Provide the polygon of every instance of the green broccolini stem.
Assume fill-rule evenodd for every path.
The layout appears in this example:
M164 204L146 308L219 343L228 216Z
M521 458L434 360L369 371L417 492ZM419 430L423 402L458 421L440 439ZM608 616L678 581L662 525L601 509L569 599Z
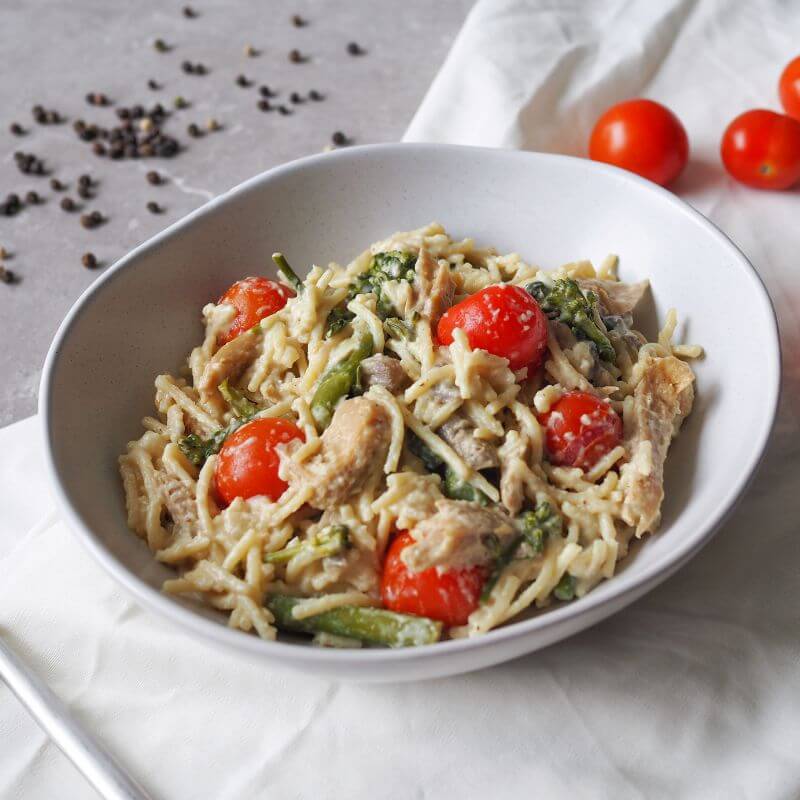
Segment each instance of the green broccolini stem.
M241 420L250 420L259 410L258 406L253 402L240 390L234 387L229 386L228 379L225 379L218 387L218 389L236 417Z
M272 254L273 261L289 285L299 294L304 290L304 286L303 282L291 267L283 254L278 252Z
M565 573L553 591L554 594L557 599L563 601L568 601L574 599L575 595L575 578L571 575Z
M443 489L446 496L453 499L475 502L483 506L487 506L490 502L489 498L481 491L468 482L461 479L448 464L445 469Z
M416 646L435 643L441 638L442 623L428 618L401 614L377 608L349 606L342 606L314 616L298 620L293 617L293 609L303 598L274 594L267 597L266 606L274 616L276 626L280 629L313 634L322 632L395 648L399 647Z
M315 557L321 558L338 555L349 546L349 529L344 525L332 525L322 530L312 539L300 542L277 551L267 554L264 559L265 563L274 564L286 563L299 554L306 552L313 553Z
M311 402L310 408L318 429L322 431L328 426L332 418L335 407L340 400L348 395L357 384L358 374L361 362L373 353L373 343L372 336L366 332L361 334L357 340L356 347L349 355L340 362L329 369L321 378Z

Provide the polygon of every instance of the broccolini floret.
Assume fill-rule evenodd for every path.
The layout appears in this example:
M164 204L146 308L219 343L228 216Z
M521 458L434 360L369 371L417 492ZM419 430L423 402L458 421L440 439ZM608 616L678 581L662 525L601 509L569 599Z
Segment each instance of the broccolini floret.
M516 558L531 558L543 552L545 537L561 535L562 521L560 516L547 501L537 504L536 510L523 512L514 521L518 533L509 540L503 548L496 540L489 539L486 544L492 552L494 562L492 570L483 587L481 595L481 602L486 602L505 568Z
M565 573L553 591L554 595L558 600L567 601L574 599L575 595L575 578L571 575Z
M309 539L273 552L266 555L264 559L266 563L273 564L286 563L296 556L302 553L308 553L318 559L340 554L349 547L349 529L344 525L332 525L325 528Z
M304 290L304 283L291 267L285 257L282 253L276 252L271 256L274 262L288 284L299 294Z
M597 304L597 296L591 291L583 292L576 281L570 278L559 278L554 281L551 287L538 281L528 285L526 289L537 301L542 309L550 319L557 320L569 326L577 338L592 341L596 346L601 359L615 364L616 353L608 337L602 329Z

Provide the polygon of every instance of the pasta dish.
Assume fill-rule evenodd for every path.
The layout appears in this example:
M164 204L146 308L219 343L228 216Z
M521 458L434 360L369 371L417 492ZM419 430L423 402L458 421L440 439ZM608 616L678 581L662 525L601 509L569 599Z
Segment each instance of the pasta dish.
M693 406L694 374L687 362L702 355L701 348L673 343L677 314L670 310L657 340L651 342L633 325L637 304L649 290L647 281L628 285L617 278L617 257L609 256L596 268L588 261L571 262L551 272L526 263L518 254L501 255L468 239L454 240L437 223L376 242L347 265L313 266L303 281L280 253L274 256L282 280L244 277L202 310L205 334L180 374L156 377L155 412L119 460L130 525L160 561L176 570L163 588L224 611L230 626L273 640L280 629L310 635L322 646L417 645L483 633L539 608L579 598L613 573L633 539L657 530L663 496L664 465L671 441Z

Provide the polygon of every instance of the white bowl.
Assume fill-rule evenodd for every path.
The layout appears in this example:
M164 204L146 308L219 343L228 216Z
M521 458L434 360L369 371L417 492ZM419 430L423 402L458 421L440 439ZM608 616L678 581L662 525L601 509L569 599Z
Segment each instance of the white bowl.
M672 574L706 543L742 494L759 461L773 422L779 391L779 343L771 302L754 269L732 243L707 220L669 192L628 173L585 160L543 154L436 145L385 145L354 148L303 159L260 175L211 202L130 253L93 284L76 303L58 331L45 363L39 402L49 471L60 506L76 535L103 567L144 605L217 646L332 677L375 681L422 679L474 670L534 651L580 631L626 606ZM269 254L281 249L298 268L334 260L345 262L372 241L437 220L455 237L467 235L548 268L583 257L598 261L611 251L620 255L623 280L651 279L658 318L674 305L685 322L685 339L705 345L707 358L696 365L698 401L669 454L662 527L621 565L617 575L581 598L476 638L402 650L332 651L289 641L270 642L227 628L222 617L161 593L159 586L170 573L127 528L116 459L128 440L140 436L140 418L152 412L154 375L177 368L201 335L200 308L243 275L274 272Z

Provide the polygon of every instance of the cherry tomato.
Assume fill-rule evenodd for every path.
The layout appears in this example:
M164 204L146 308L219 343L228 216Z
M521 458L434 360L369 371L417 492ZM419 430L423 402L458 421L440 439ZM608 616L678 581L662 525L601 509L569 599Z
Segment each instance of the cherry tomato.
M800 121L769 110L752 110L744 113L732 121L722 137L721 154L723 162L730 175L740 182L755 188L780 190L789 188L800 180Z
M288 484L279 477L279 457L275 446L297 439L305 441L304 432L292 422L277 418L259 418L247 423L228 436L221 448L215 468L215 483L216 495L221 502L228 506L236 497L248 498L262 494L274 501L284 492Z
M263 319L284 307L289 298L294 297L295 293L286 286L263 277L249 277L236 282L223 294L217 303L233 305L237 313L228 331L220 336L220 344L227 343L255 325Z
M633 99L616 105L607 110L596 123L590 138L589 151L591 159L611 164L635 173L663 186L673 181L683 170L688 160L689 144L685 129L676 115L663 105L647 99Z
M780 78L779 89L780 99L785 110L788 115L796 119L800 120L800 55L787 65Z
M419 572L412 572L400 558L401 551L415 541L409 532L401 530L391 543L385 559L381 581L381 596L385 607L396 612L429 617L441 621L447 626L464 625L469 616L478 606L482 588L487 576L487 570L480 566L440 572L435 566Z
M540 365L547 346L547 319L536 301L522 287L505 284L498 284L484 288L449 309L440 319L437 328L437 338L440 343L448 345L453 342L453 332L457 327L463 330L472 349L480 348L492 354L508 359L510 368L515 371L525 367L536 369Z
M548 411L539 417L539 421L545 428L545 442L548 459L554 464L589 469L600 459L621 442L623 428L622 421L609 403L587 392L571 391L565 393Z

